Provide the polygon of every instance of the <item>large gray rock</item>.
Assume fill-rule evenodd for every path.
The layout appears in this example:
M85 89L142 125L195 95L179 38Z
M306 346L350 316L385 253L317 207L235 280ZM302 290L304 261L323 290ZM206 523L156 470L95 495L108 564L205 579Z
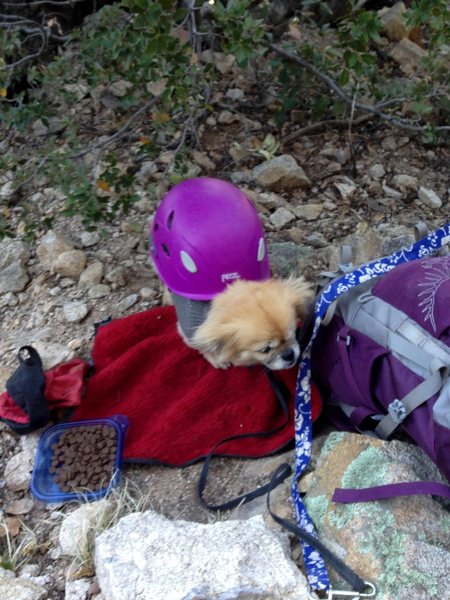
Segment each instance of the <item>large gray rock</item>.
M30 280L27 270L23 265L17 263L9 265L0 271L0 293L10 293L23 291Z
M290 155L282 155L266 161L253 168L252 173L252 177L257 184L264 188L272 189L276 191L295 188L309 188L311 184L304 171L298 164L294 157Z
M304 577L289 557L289 545L287 536L269 529L259 515L246 521L229 521L206 525L185 521L171 521L152 511L135 513L124 518L114 527L104 532L96 539L95 552L95 562L97 579L103 594L109 600L186 600L190 599L203 600L235 599L256 600L302 600L307 598L306 582Z
M389 55L393 60L399 64L402 69L417 68L424 57L427 56L427 51L423 49L407 38L405 37L395 45L389 53Z
M0 270L16 262L23 264L27 262L30 256L30 250L27 244L19 240L14 240L6 239L0 242Z
M73 245L62 235L54 231L50 231L45 234L37 245L36 252L42 267L46 269L51 269L59 255L73 249Z
M442 205L442 201L435 191L426 187L422 186L418 192L418 199L424 204L432 208L439 209Z
M47 598L48 594L46 589L24 578L16 578L13 572L7 570L0 567L0 597L4 600L44 600Z
M33 345L40 355L43 365L44 370L48 370L51 369L57 365L70 360L75 356L73 351L65 345L46 341L36 341Z
M393 7L385 7L378 11L378 15L380 18L382 25L382 31L390 41L399 41L408 35L408 28L405 23L404 15L406 11L406 5L402 2L397 2Z
M89 288L93 286L101 283L103 277L104 269L104 264L100 261L94 261L85 268L81 274L79 280L79 286L83 288Z
M29 247L23 242L19 240L11 240L7 239L0 242L0 293L21 292L26 286L30 279L25 265L29 259L30 255Z
M443 480L437 469L419 447L398 441L386 442L364 435L337 432L330 434L322 449L305 502L307 509L316 526L320 538L365 579L374 582L378 588L377 600L449 600L448 577L450 570L450 515L442 504L430 496L416 496L390 499L376 502L337 504L330 500L336 487L349 488L361 488L398 482L432 479Z
M76 279L80 276L84 269L87 261L87 255L81 250L75 249L63 252L58 256L53 264L53 269L59 274L65 277Z
M107 499L103 499L99 501L83 504L73 512L66 516L61 524L59 535L59 544L63 555L76 556L82 553L90 542L95 528L99 529L101 525L108 517L111 511L111 502Z
M4 475L7 487L12 491L19 491L26 490L29 488L34 459L34 452L28 449L15 454L7 463L5 468Z

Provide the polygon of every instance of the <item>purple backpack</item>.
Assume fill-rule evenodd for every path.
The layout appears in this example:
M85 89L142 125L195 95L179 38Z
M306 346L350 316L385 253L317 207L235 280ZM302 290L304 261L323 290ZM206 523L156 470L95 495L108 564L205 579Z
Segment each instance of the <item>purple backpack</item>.
M311 349L312 376L326 400L332 419L339 428L375 433L379 437L387 439L396 431L403 430L420 446L437 465L446 479L450 481L450 256L423 258L402 264L377 278L364 281L338 297L325 315Z
M372 598L376 596L376 587L370 582L366 582L351 570L317 538L314 525L305 507L298 484L309 465L312 444L311 393L311 375L322 392L326 407L334 410L344 428L365 431L386 438L401 428L426 452L442 471L443 476L450 480L450 385L448 378L450 367L450 257L431 258L450 243L450 223L428 234L420 223L415 232L425 235L412 244L390 255L356 267L344 263L341 276L334 278L327 274L327 282L317 297L310 325L304 332L310 335L303 348L298 372L295 405L295 470L291 488L296 525L270 512L277 522L296 535L301 542L307 577L312 591L326 591L329 598L339 595ZM337 488L332 497L333 502L360 502L413 494L431 494L450 499L450 485L437 481L414 481L388 484L364 489ZM325 561L351 586L354 592L332 590Z

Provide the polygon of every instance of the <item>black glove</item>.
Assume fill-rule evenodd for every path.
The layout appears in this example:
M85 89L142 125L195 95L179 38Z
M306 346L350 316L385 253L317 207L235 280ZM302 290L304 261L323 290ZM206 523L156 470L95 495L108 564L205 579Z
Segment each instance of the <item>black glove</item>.
M21 424L8 421L8 425L16 432L22 434L28 433L46 425L49 421L50 413L45 396L45 386L46 382L41 359L37 351L32 346L24 346L19 349L18 357L20 365L10 378L6 381L6 390L13 400L29 417L29 424Z

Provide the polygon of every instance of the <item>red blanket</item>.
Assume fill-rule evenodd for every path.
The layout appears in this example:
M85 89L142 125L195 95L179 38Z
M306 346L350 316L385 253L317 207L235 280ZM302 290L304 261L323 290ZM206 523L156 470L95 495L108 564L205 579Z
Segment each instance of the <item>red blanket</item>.
M185 346L176 330L176 319L173 307L161 307L113 321L99 327L95 340L92 355L95 371L88 381L86 395L72 420L97 418L119 414L127 415L130 424L126 440L124 460L154 462L180 466L203 458L221 440L233 435L272 430L283 423L285 416L264 372L260 367L249 368L235 367L225 370L214 369L195 351ZM227 443L218 448L218 454L258 457L272 453L286 446L293 439L293 395L297 369L282 372L277 372L290 389L289 410L289 423L277 433L261 438L255 437L241 438ZM315 396L313 417L320 411L320 400Z

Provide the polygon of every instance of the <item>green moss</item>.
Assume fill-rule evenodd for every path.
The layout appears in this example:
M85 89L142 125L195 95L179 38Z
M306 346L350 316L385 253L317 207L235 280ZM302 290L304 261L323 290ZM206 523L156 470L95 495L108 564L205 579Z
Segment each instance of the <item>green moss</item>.
M344 440L347 434L346 432L333 432L328 435L326 440L323 445L320 456L320 462L322 462L326 457L335 447L337 445Z
M345 488L361 488L378 485L382 485L387 483L386 477L387 473L386 460L385 454L380 450L373 447L369 447L363 451L350 463L345 472L342 479L342 486Z
M307 497L304 499L304 503L309 514L315 526L319 528L323 527L328 509L329 505L329 501L325 495L322 495L314 497Z
M450 533L450 514L446 514L439 519L439 528L442 530L446 533ZM450 547L449 545L449 549L450 551Z

